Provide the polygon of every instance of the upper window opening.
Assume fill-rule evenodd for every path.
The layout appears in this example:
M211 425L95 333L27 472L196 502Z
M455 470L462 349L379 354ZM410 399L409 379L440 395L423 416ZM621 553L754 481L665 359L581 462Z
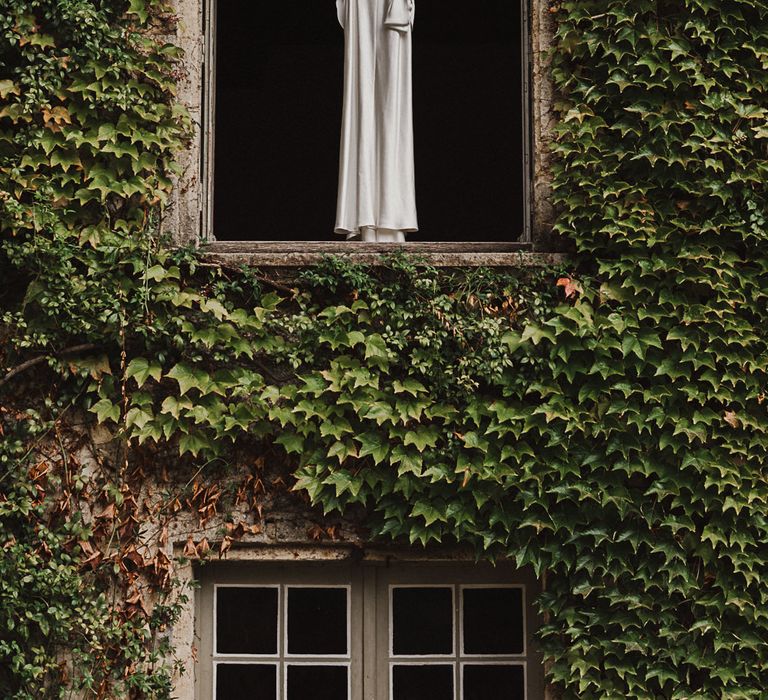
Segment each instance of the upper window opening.
M209 179L212 189L207 234L219 240L281 241L344 240L335 232L344 77L344 35L332 0L283 0L279 3L256 3L251 0L215 0L212 13L214 70L210 78ZM521 5L511 0L485 0L468 5L464 0L417 0L413 40L413 108L416 186L419 232L408 235L407 241L514 242L527 238L527 122L523 95L525 66Z

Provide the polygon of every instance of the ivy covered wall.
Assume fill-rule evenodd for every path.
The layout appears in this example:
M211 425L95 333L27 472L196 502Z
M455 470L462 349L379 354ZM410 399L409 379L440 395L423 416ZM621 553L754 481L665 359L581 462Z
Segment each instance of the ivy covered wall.
M173 35L173 12L142 0L10 0L1 20L0 178L2 194L0 401L0 694L10 698L66 697L72 687L85 687L95 697L169 697L172 652L164 641L179 601L162 533L141 527L147 514L131 485L154 469L168 486L154 506L170 514L189 508L205 515L226 507L215 485L247 455L288 470L278 488L291 488L327 511L360 514L371 538L425 544L457 541L534 568L546 585L538 603L547 622L541 633L554 689L565 698L762 698L768 685L768 483L765 470L768 261L765 224L768 61L768 4L754 0L581 0L551 6L559 27L551 71L560 95L556 179L557 229L576 249L570 270L441 273L397 255L373 271L332 259L286 286L257 271L211 268L193 251L170 251L157 234L157 210L167 198L174 154L182 147L187 123L172 94L183 63L157 38ZM84 415L113 436L108 451L84 451ZM192 543L188 556L205 555L209 543ZM258 469L241 485L256 489ZM221 533L221 550L238 529Z

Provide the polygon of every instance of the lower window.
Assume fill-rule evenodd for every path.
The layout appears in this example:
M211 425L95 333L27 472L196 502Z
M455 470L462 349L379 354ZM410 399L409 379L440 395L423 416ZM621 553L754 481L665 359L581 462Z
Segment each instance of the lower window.
M344 564L240 565L231 563L204 568L197 622L201 645L198 695L203 700L405 700L537 700L543 696L541 662L529 641L535 618L529 604L533 582L516 577L515 572L503 566L428 564Z

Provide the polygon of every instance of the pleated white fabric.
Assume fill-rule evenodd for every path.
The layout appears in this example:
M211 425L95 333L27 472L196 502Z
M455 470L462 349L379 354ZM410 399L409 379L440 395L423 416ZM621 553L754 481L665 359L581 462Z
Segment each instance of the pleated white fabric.
M335 232L351 238L394 242L404 240L404 233L418 230L415 189L412 89L412 32L416 0L337 0L338 19L345 31L344 103L341 140L339 184Z

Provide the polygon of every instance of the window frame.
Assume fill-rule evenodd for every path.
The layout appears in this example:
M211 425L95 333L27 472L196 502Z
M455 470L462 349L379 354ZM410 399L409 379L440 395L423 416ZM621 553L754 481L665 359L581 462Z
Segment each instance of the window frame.
M334 563L330 565L313 562L290 564L269 562L262 565L240 564L235 566L215 565L216 575L211 577L207 566L201 573L201 590L195 601L195 636L199 643L199 661L195 689L195 699L214 700L218 665L225 664L267 665L276 666L276 683L277 697L287 694L288 668L296 665L333 666L344 666L348 668L348 700L362 692L362 631L352 624L352 619L362 614L362 579L360 573L347 564ZM227 588L278 588L277 632L277 654L219 654L217 648L217 590ZM288 600L290 588L343 588L347 590L347 655L321 654L309 655L288 653Z
M458 599L457 609L459 633L457 652L458 658L477 659L488 659L490 664L496 659L504 659L516 657L527 657L529 648L528 631L529 621L525 612L529 605L526 586L520 583L457 583L456 587L458 592ZM524 614L522 620L523 648L521 653L517 654L470 654L465 651L464 626L464 598L462 594L465 589L471 589L475 590L484 588L491 589L519 589L521 593L521 603Z
M232 659L234 663L237 659L253 660L265 660L266 662L279 661L281 656L281 635L284 627L281 627L280 612L283 608L283 586L276 584L234 583L213 583L213 598L212 602L213 610L212 625L213 623L212 654L217 659ZM238 654L218 652L218 637L216 633L218 626L218 598L217 593L220 588L269 588L277 590L277 604L278 616L276 632L277 636L276 653L271 655L267 654Z
M344 560L328 562L242 562L205 565L200 571L200 592L195 597L195 634L199 649L195 688L195 700L215 700L216 667L221 663L277 664L277 689L285 695L287 691L287 667L296 664L348 666L349 700L390 700L393 669L396 663L419 665L430 659L435 664L452 665L454 675L454 700L461 698L464 668L468 664L523 665L527 700L542 700L545 696L543 660L530 633L540 624L531 602L539 587L531 573L518 571L510 561L491 564L454 561L421 561L405 562ZM213 655L216 633L214 614L216 589L227 586L244 587L279 587L278 656L254 655ZM453 600L453 654L449 656L392 656L392 589L401 585L407 587L451 587ZM348 586L347 607L348 657L287 655L287 615L288 587L326 587ZM463 645L463 592L467 588L522 588L523 626L523 654L491 655L465 655Z
M514 659L510 663L524 666L525 682L525 700L542 700L544 693L543 661L530 633L538 627L536 614L531 601L539 589L537 581L529 573L520 571L510 562L499 562L495 565L480 563L475 564L443 561L431 562L420 562L412 561L385 567L378 572L376 585L385 587L415 585L421 587L444 586L447 580L454 589L454 654L450 656L402 656L403 664L417 664L434 659L434 665L447 664L454 666L454 700L461 700L464 665L486 661L492 665L508 665L506 659ZM523 588L523 654L498 656L480 655L465 655L463 651L462 588L479 586L491 588L502 587ZM387 592L388 610L378 610L378 648L385 644L386 654L377 653L376 700L391 700L392 669L396 663L389 640L383 642L380 629L385 628L385 633L391 636L390 622L383 623L382 614L391 620L391 598ZM387 688L383 691L381 683L382 676L387 678Z
M313 254L319 259L322 255L348 252L376 254L398 248L417 254L429 254L447 251L456 255L469 254L517 254L533 250L535 224L533 217L535 206L533 201L535 171L533 153L534 136L532 127L534 106L532 102L533 87L534 43L532 33L533 11L542 0L519 0L521 24L521 124L523 135L523 196L522 229L515 240L498 242L446 241L408 241L402 244L385 244L382 252L382 245L319 239L315 241L257 241L217 240L214 229L216 66L216 51L217 37L216 16L218 4L227 0L198 0L202 5L202 39L203 67L201 79L200 112L201 135L199 172L200 176L200 211L197 238L213 255L224 254L291 255L297 253ZM266 258L265 264L278 264Z
M283 654L286 658L286 663L296 660L309 663L311 660L320 658L332 661L336 660L350 662L352 655L352 584L291 583L283 586L285 593L285 603L283 609L282 621L284 636L282 641L285 645ZM346 609L346 646L347 652L343 654L324 654L320 655L291 653L288 646L289 636L289 606L290 590L299 588L334 589L343 589L347 590Z

